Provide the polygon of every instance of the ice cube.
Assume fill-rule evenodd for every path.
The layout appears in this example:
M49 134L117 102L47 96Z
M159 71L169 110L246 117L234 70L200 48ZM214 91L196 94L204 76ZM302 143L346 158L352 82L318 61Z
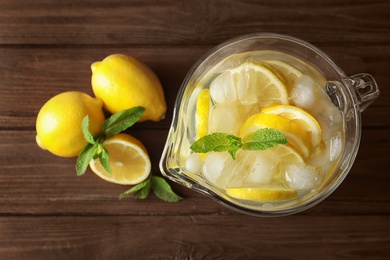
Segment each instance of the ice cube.
M286 170L286 179L290 188L301 190L313 189L314 188L320 184L321 180L321 176L318 170L315 168L311 166L300 164L293 164L289 166L288 166Z
M268 156L263 152L251 152L256 154L256 155L250 166L247 178L248 178L249 182L255 183L258 184L264 184L269 183L275 170L277 162L278 161L274 160Z
M314 106L316 96L315 93L315 89L317 88L316 83L312 78L306 75L302 75L301 77L297 79L296 83L292 89L291 91L290 98L295 104L297 106L306 109L310 108Z
M203 166L203 162L201 157L200 155L196 153L191 153L187 158L185 164L185 168L190 172L195 174L199 174L201 171Z
M256 94L256 90L257 84L252 81L256 80L250 77L252 76L250 75L248 66L245 66L243 70L237 75L235 77L237 96L237 100L241 102L240 103L248 105L249 104L253 104L257 103L258 99Z
M234 172L233 173L228 184L229 187L237 187L248 186L255 187L256 185L265 184L269 183L274 174L277 163L277 158L272 154L268 153L265 151L251 151L239 150L236 155L237 164L234 168Z
M206 158L204 162L202 172L206 179L210 181L212 183L218 186L223 186L227 180L227 176L222 176L222 171L226 168L228 163L233 160L230 155L226 152L211 152L209 153L208 153Z
M310 77L306 75L302 75L297 81L295 85L291 91L291 99L295 105L304 109L312 115L317 120L320 125L322 129L322 139L325 141L329 140L336 130L337 131L341 126L342 122L342 118L341 113L336 105L332 101L323 89Z
M209 119L209 132L211 133L216 132L220 132L232 134L237 134L242 123L243 123L238 113L237 108L234 104L223 104L221 105L216 105L211 109Z
M232 102L235 102L237 99L237 95L233 77L232 73L230 71L226 71L213 80L210 85L210 93L211 97L215 103L220 104Z
M311 156L307 161L307 165L308 164L315 167L322 167L326 165L331 162L330 157L330 147L329 142L326 143L316 148L313 152Z
M337 159L340 155L342 150L342 140L341 133L339 132L331 138L330 143L330 147L329 152L330 160L333 161Z
M341 114L337 107L329 100L325 99L323 102L322 106L318 106L323 108L322 110L318 109L317 109L313 113L320 125L322 130L322 139L325 141L330 140L330 139L335 133L337 131L341 128L342 120Z

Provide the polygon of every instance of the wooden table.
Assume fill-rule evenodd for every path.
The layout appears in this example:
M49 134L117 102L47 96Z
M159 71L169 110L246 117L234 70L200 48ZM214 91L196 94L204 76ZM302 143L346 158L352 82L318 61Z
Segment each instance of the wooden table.
M390 137L390 2L386 0L311 1L307 0L243 1L130 1L118 0L108 1L0 0L0 259L282 259L286 258L329 259L349 258L356 259L389 259L390 251L390 173L389 169ZM35 142L35 120L40 107L52 96L68 90L77 90L93 95L90 83L90 64L114 53L126 53L143 61L155 71L164 86L168 108L167 118L159 123L146 122L127 131L142 140L150 153L153 175L160 175L158 164L171 120L175 98L182 81L193 64L212 47L229 38L252 32L273 32L291 35L312 43L327 52L348 75L364 72L374 75L382 94L363 114L363 133L358 157L348 177L332 195L320 204L304 212L292 216L276 218L260 218L239 214L224 207L205 196L171 182L172 188L186 199L178 203L165 203L153 195L143 202L131 198L118 201L118 195L129 188L104 182L89 170L81 177L76 176L74 158L60 158L38 148Z

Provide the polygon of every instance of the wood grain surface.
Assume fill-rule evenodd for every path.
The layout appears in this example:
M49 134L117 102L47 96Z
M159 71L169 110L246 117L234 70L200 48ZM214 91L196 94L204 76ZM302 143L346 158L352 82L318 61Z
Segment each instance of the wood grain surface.
M386 0L334 0L312 1L306 0L242 1L202 0L135 1L115 0L108 1L0 0L0 259L389 259L390 253L390 91L390 2ZM159 123L149 122L138 124L127 131L142 141L149 151L153 175L161 175L158 165L170 124L177 93L185 76L195 62L216 45L232 37L253 32L271 32L287 34L308 41L328 53L348 76L363 72L373 75L381 91L380 97L362 114L363 127L360 149L355 163L348 176L336 191L320 204L304 212L292 216L276 218L262 218L243 215L222 206L208 197L171 182L172 188L185 199L178 203L165 203L153 195L143 201L127 198L119 201L118 195L130 187L105 183L89 170L81 177L76 176L74 158L60 158L40 149L35 142L35 120L40 107L51 97L63 91L76 90L92 94L90 64L113 53L125 53L140 59L154 70L162 82L168 106L167 117Z

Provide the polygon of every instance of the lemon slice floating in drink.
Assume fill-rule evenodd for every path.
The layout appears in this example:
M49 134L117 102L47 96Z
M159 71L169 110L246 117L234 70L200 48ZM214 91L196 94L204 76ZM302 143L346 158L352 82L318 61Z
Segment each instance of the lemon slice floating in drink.
M288 95L283 80L278 77L278 76L265 66L251 62L246 62L238 67L231 69L225 71L213 80L210 85L210 95L217 104L224 103L235 102L237 101L243 104L251 104L256 103L264 105L277 104L288 104Z
M291 90L292 87L295 83L298 78L302 76L302 72L297 69L291 65L287 63L280 60L265 60L264 63L265 66L270 69L280 77L285 80L285 83L288 90Z
M103 145L110 155L110 165L112 173L106 171L98 159L92 160L90 163L90 167L93 172L101 178L109 182L118 184L129 185L137 184L145 180L149 176L151 169L151 163L149 157L145 148L141 142L135 138L127 134L122 133L104 141Z
M267 114L262 112L252 116L245 121L240 130L239 136L243 138L248 135L262 128L270 128L278 130L287 138L289 144L291 145L298 151L306 158L309 156L311 148L311 138L303 126L298 123L294 121L279 115L271 114Z
M208 124L210 108L210 93L209 89L204 89L200 91L197 101L196 108L196 117L197 133L197 137L198 139L208 134Z
M311 141L313 148L319 145L321 141L321 137L322 131L320 126L317 120L311 115L307 112L300 108L294 106L286 105L278 105L274 106L267 107L262 110L262 113L269 114L278 115L282 116L299 124L306 130L311 137Z
M275 202L286 201L294 199L298 196L298 191L294 189L285 188L280 185L268 185L263 188L253 187L249 187L227 188L226 193L233 198L245 200L265 202Z

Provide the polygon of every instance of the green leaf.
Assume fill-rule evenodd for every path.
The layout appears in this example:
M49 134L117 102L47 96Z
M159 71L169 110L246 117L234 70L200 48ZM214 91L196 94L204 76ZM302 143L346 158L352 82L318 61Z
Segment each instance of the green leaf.
M242 149L245 150L265 150L273 147L279 144L284 144L288 143L288 142L285 136L280 132L274 129L266 128L257 131L249 135L243 140L243 144Z
M205 153L213 151L218 152L228 151L234 159L235 157L235 152L242 147L242 143L241 138L229 134L223 133L212 133L214 134L207 135L199 139L193 143L190 147L191 150L197 153Z
M86 141L91 144L94 144L95 142L95 141L92 135L89 130L89 118L87 114L83 119L82 124L82 132Z
M110 117L106 119L102 126L102 131L107 137L111 137L125 130L130 127L139 120L143 114L145 110L145 108L138 106L139 107L135 107L125 110L123 110L114 114Z
M179 196L173 192L170 186L166 180L160 177L155 176L151 176L151 183L152 189L156 195L158 197L163 200L167 202L177 202L183 198Z
M112 173L112 171L110 165L109 154L107 150L105 149L103 145L100 145L100 150L101 150L98 158L100 162L104 168L108 173Z
M151 189L151 181L148 181L146 185L140 190L136 193L136 198L139 199L145 199L149 196Z
M139 191L143 189L147 186L150 185L150 178L149 178L144 181L140 183L135 186L134 186L130 189L124 192L119 195L119 199L122 199L133 194L138 192Z
M98 144L96 143L94 144L88 143L83 149L80 153L77 159L76 166L76 171L78 176L80 176L85 173L90 161L93 159L93 156L98 146Z

